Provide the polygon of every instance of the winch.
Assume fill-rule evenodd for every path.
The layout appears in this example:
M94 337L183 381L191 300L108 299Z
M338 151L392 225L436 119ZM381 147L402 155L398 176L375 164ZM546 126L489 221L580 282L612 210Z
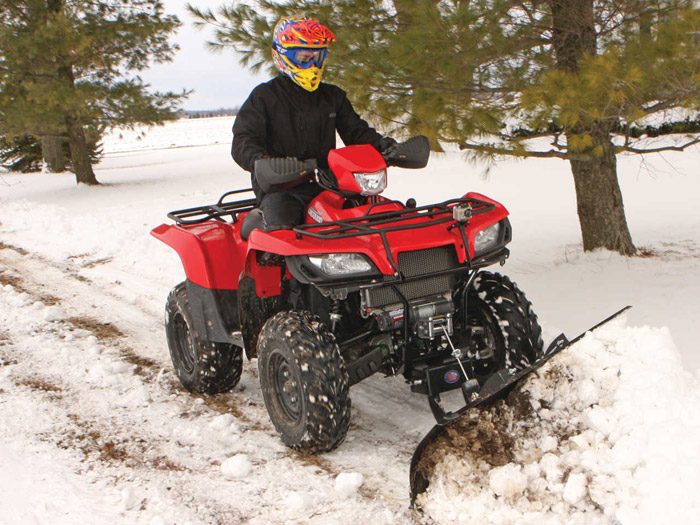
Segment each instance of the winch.
M431 339L445 332L451 335L453 331L453 322L454 306L450 293L443 295L429 297L422 300L409 303L409 317L412 331L421 339ZM398 303L384 307L371 309L367 312L376 318L378 326L381 331L389 331L403 328L405 320L404 307Z

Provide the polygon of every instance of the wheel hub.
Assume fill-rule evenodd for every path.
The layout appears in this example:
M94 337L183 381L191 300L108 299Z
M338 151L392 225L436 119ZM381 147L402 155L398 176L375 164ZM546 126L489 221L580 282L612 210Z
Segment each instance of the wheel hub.
M182 315L177 314L173 322L175 334L176 350L179 355L184 370L190 375L194 370L196 358L193 338L186 320Z
M275 353L272 357L271 362L274 372L273 384L276 397L285 415L294 422L298 421L301 415L301 408L302 404L301 399L302 394L301 387L292 367L288 360L282 355Z
M493 328L481 311L470 323L472 345L475 351L475 360L473 361L474 371L478 378L485 378L489 376L498 369L499 365L498 361L496 340L493 332Z

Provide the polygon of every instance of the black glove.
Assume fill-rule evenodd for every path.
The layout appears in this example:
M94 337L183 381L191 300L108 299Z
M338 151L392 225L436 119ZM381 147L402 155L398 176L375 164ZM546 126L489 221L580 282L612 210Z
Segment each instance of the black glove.
M390 137L382 137L379 142L379 152L384 156L389 156L394 148L399 144L396 140Z

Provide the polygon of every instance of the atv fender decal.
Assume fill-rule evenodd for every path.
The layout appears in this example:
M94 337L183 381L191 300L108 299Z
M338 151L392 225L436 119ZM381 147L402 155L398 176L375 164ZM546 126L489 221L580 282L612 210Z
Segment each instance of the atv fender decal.
M323 222L323 218L319 212L312 206L311 205L308 209L308 216L312 219L318 223L322 223Z

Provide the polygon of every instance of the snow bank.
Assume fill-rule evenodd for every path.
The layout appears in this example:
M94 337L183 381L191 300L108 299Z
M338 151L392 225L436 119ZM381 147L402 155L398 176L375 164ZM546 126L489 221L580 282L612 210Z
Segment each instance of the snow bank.
M428 515L437 522L506 524L615 523L628 524L697 523L700 516L700 501L692 495L700 484L700 386L695 378L683 370L669 332L666 328L630 327L618 320L589 335L546 365L523 386L519 402L510 400L511 406L469 415L466 429L481 427L469 444L451 449L437 467L427 493L417 499ZM502 452L508 462L499 466L488 446L504 438Z

